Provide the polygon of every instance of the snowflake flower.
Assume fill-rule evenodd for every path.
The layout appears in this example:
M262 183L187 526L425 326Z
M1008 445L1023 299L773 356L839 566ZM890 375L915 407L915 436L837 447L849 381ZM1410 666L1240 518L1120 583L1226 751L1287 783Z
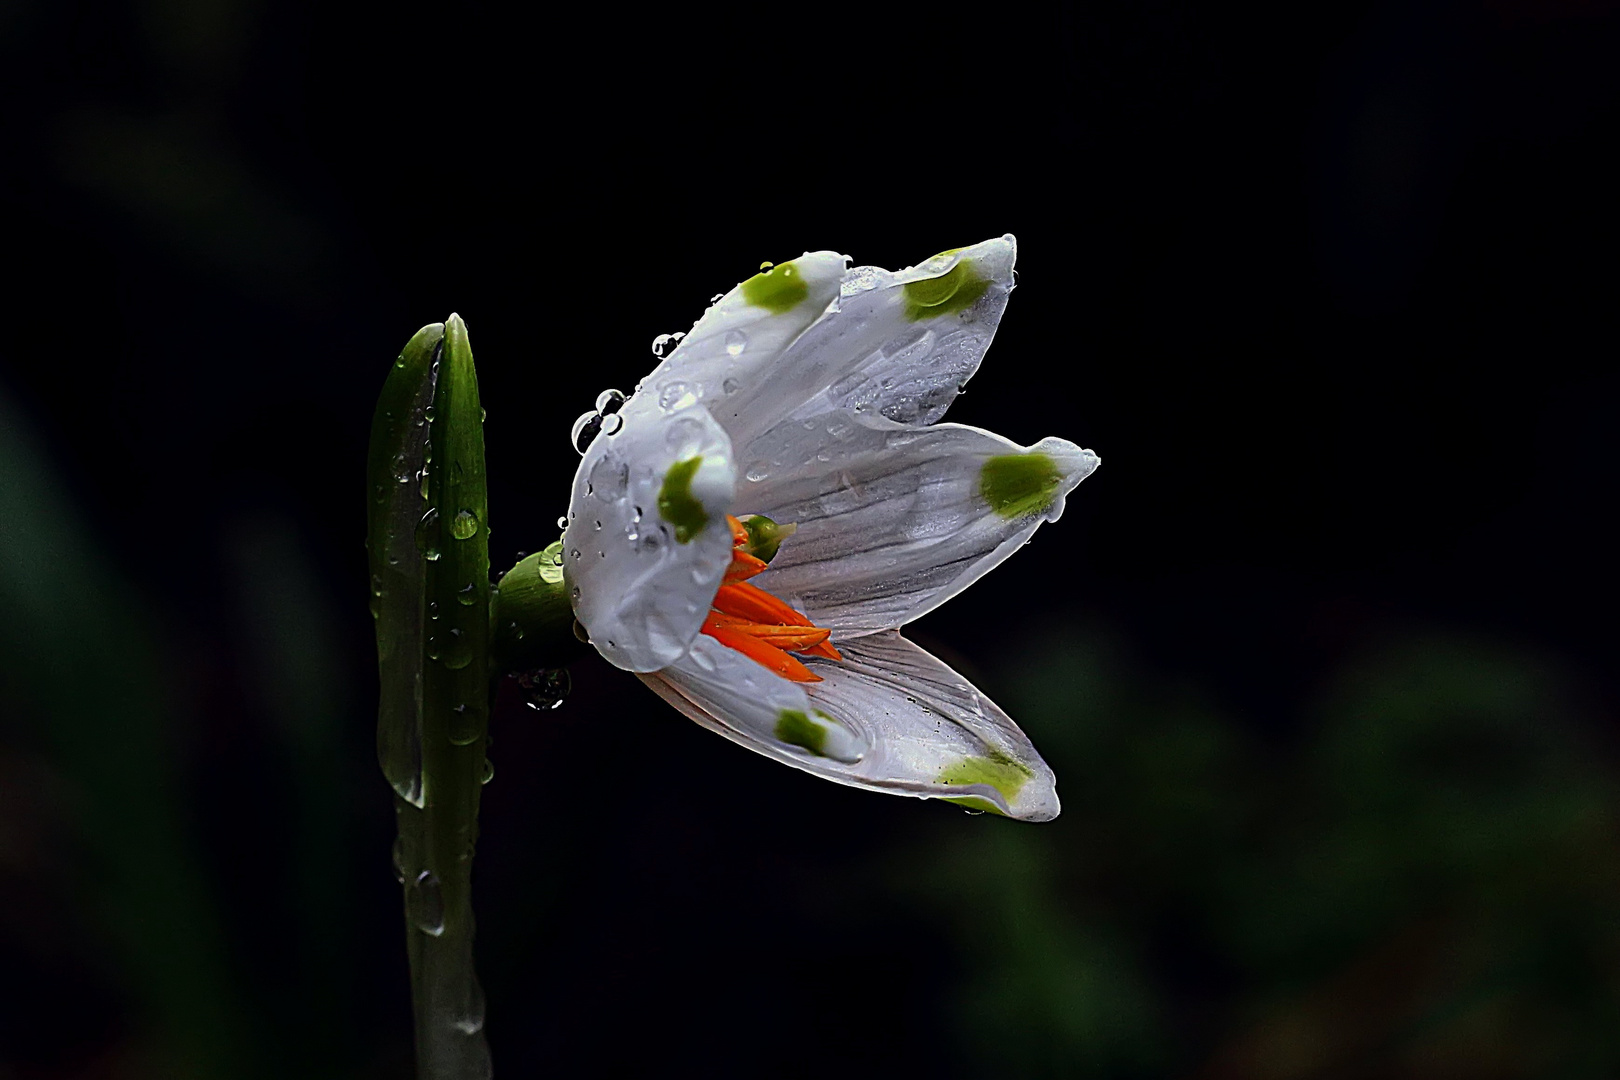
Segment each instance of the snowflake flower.
M760 273L719 298L626 402L606 394L574 483L563 547L565 576L576 616L603 657L638 676L671 705L701 725L776 760L841 783L894 794L942 798L1028 820L1050 820L1059 810L1053 773L1012 720L950 667L900 636L901 627L940 605L1019 549L1042 522L1058 519L1066 496L1099 463L1094 453L1054 437L1025 448L978 428L937 422L983 358L1013 287L1014 239L1008 236L940 254L900 273L859 266L832 252L813 252Z

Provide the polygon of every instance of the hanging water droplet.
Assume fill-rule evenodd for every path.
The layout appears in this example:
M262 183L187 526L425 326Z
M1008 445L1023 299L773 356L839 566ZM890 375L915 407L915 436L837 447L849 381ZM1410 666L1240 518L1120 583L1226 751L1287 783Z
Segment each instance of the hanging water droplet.
M724 298L725 293L717 293L712 296L709 301L709 306L713 306L719 302Z
M580 455L585 454L591 443L595 438L600 429L602 419L599 413L593 411L582 414L572 425L570 439L573 446Z
M418 930L431 936L438 937L444 932L444 903L439 880L431 871L423 870L409 886L406 901L407 911L412 923Z
M728 355L732 357L739 357L745 350L748 343L748 336L740 330L732 330L726 334L724 341L725 349Z
M564 516L559 516L556 523L559 529L566 529L568 524L568 518L565 514Z
M623 406L627 397L619 390L610 388L601 392L596 399L595 404L596 410L604 415L618 412Z
M478 519L474 513L466 509L458 511L452 522L451 531L454 538L458 540L465 540L475 535L478 529Z
M493 765L490 759L486 757L482 769L480 776L480 783L485 786L493 780L494 770Z
M770 270L774 267L774 262L766 261L759 264L759 272L766 272Z
M439 512L437 508L430 508L419 521L416 530L416 544L425 559L431 561L439 559L439 552L437 548L438 534Z
M554 709L560 706L571 690L571 679L566 668L542 668L516 676L517 681L530 708L543 711Z
M615 412L602 416L601 434L607 436L615 435L623 426L623 418Z

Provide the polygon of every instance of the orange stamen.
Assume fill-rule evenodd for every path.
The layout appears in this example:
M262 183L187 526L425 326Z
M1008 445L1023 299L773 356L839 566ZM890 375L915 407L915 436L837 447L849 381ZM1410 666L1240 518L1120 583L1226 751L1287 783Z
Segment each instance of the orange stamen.
M701 631L794 682L823 681L787 650L841 661L841 654L829 642L831 630L815 626L807 617L768 592L745 582L768 568L766 562L744 550L749 540L747 530L735 516L726 516L733 537L734 553Z
M802 650L808 655L814 655L837 661L843 660L841 654L828 640L824 640L812 648Z
M789 653L742 630L736 625L722 625L706 619L702 632L714 638L722 644L739 652L785 678L798 682L815 682L823 681Z
M781 625L813 626L807 617L771 594L746 582L721 585L712 605L715 609L751 622Z
M732 562L725 571L723 583L728 584L744 581L764 571L769 566L766 562L741 550L734 550Z

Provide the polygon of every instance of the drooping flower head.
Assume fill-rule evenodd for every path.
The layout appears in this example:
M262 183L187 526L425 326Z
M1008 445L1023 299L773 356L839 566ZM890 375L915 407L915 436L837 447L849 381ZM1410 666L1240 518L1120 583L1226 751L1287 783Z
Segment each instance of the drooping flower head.
M1094 454L1058 437L1025 448L978 428L937 422L981 362L1013 288L1014 239L1007 236L935 256L901 272L848 265L846 257L820 251L765 270L720 297L590 441L576 476L563 543L565 575L576 616L601 656L636 675L690 719L762 754L832 780L877 791L954 800L1027 820L1049 820L1059 809L1052 772L1020 729L962 676L900 635L900 628L949 599L1020 548L1042 522L1058 519L1068 493L1099 463Z

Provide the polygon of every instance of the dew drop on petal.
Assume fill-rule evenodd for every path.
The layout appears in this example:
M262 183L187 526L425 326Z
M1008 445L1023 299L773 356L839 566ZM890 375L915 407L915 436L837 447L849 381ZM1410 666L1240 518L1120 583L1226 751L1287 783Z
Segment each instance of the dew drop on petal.
M601 435L611 436L617 433L623 426L623 417L615 413L609 413L602 416L601 429Z
M728 377L723 380L722 385L723 392L728 395L733 394L741 388L741 383L735 378Z
M734 358L740 356L748 346L748 336L740 330L732 330L726 334L724 339L725 351L729 356Z
M605 415L618 412L623 406L627 397L619 390L610 388L601 392L595 400L595 410Z
M760 482L768 479L771 474L771 468L770 463L763 461L752 462L746 469L745 474L746 479L752 482Z
M577 452L582 455L586 453L591 443L599 432L602 424L602 416L593 410L578 417L572 426L570 437L571 443Z
M697 399L686 382L679 380L675 380L661 386L657 403L666 412L678 411L695 403Z

